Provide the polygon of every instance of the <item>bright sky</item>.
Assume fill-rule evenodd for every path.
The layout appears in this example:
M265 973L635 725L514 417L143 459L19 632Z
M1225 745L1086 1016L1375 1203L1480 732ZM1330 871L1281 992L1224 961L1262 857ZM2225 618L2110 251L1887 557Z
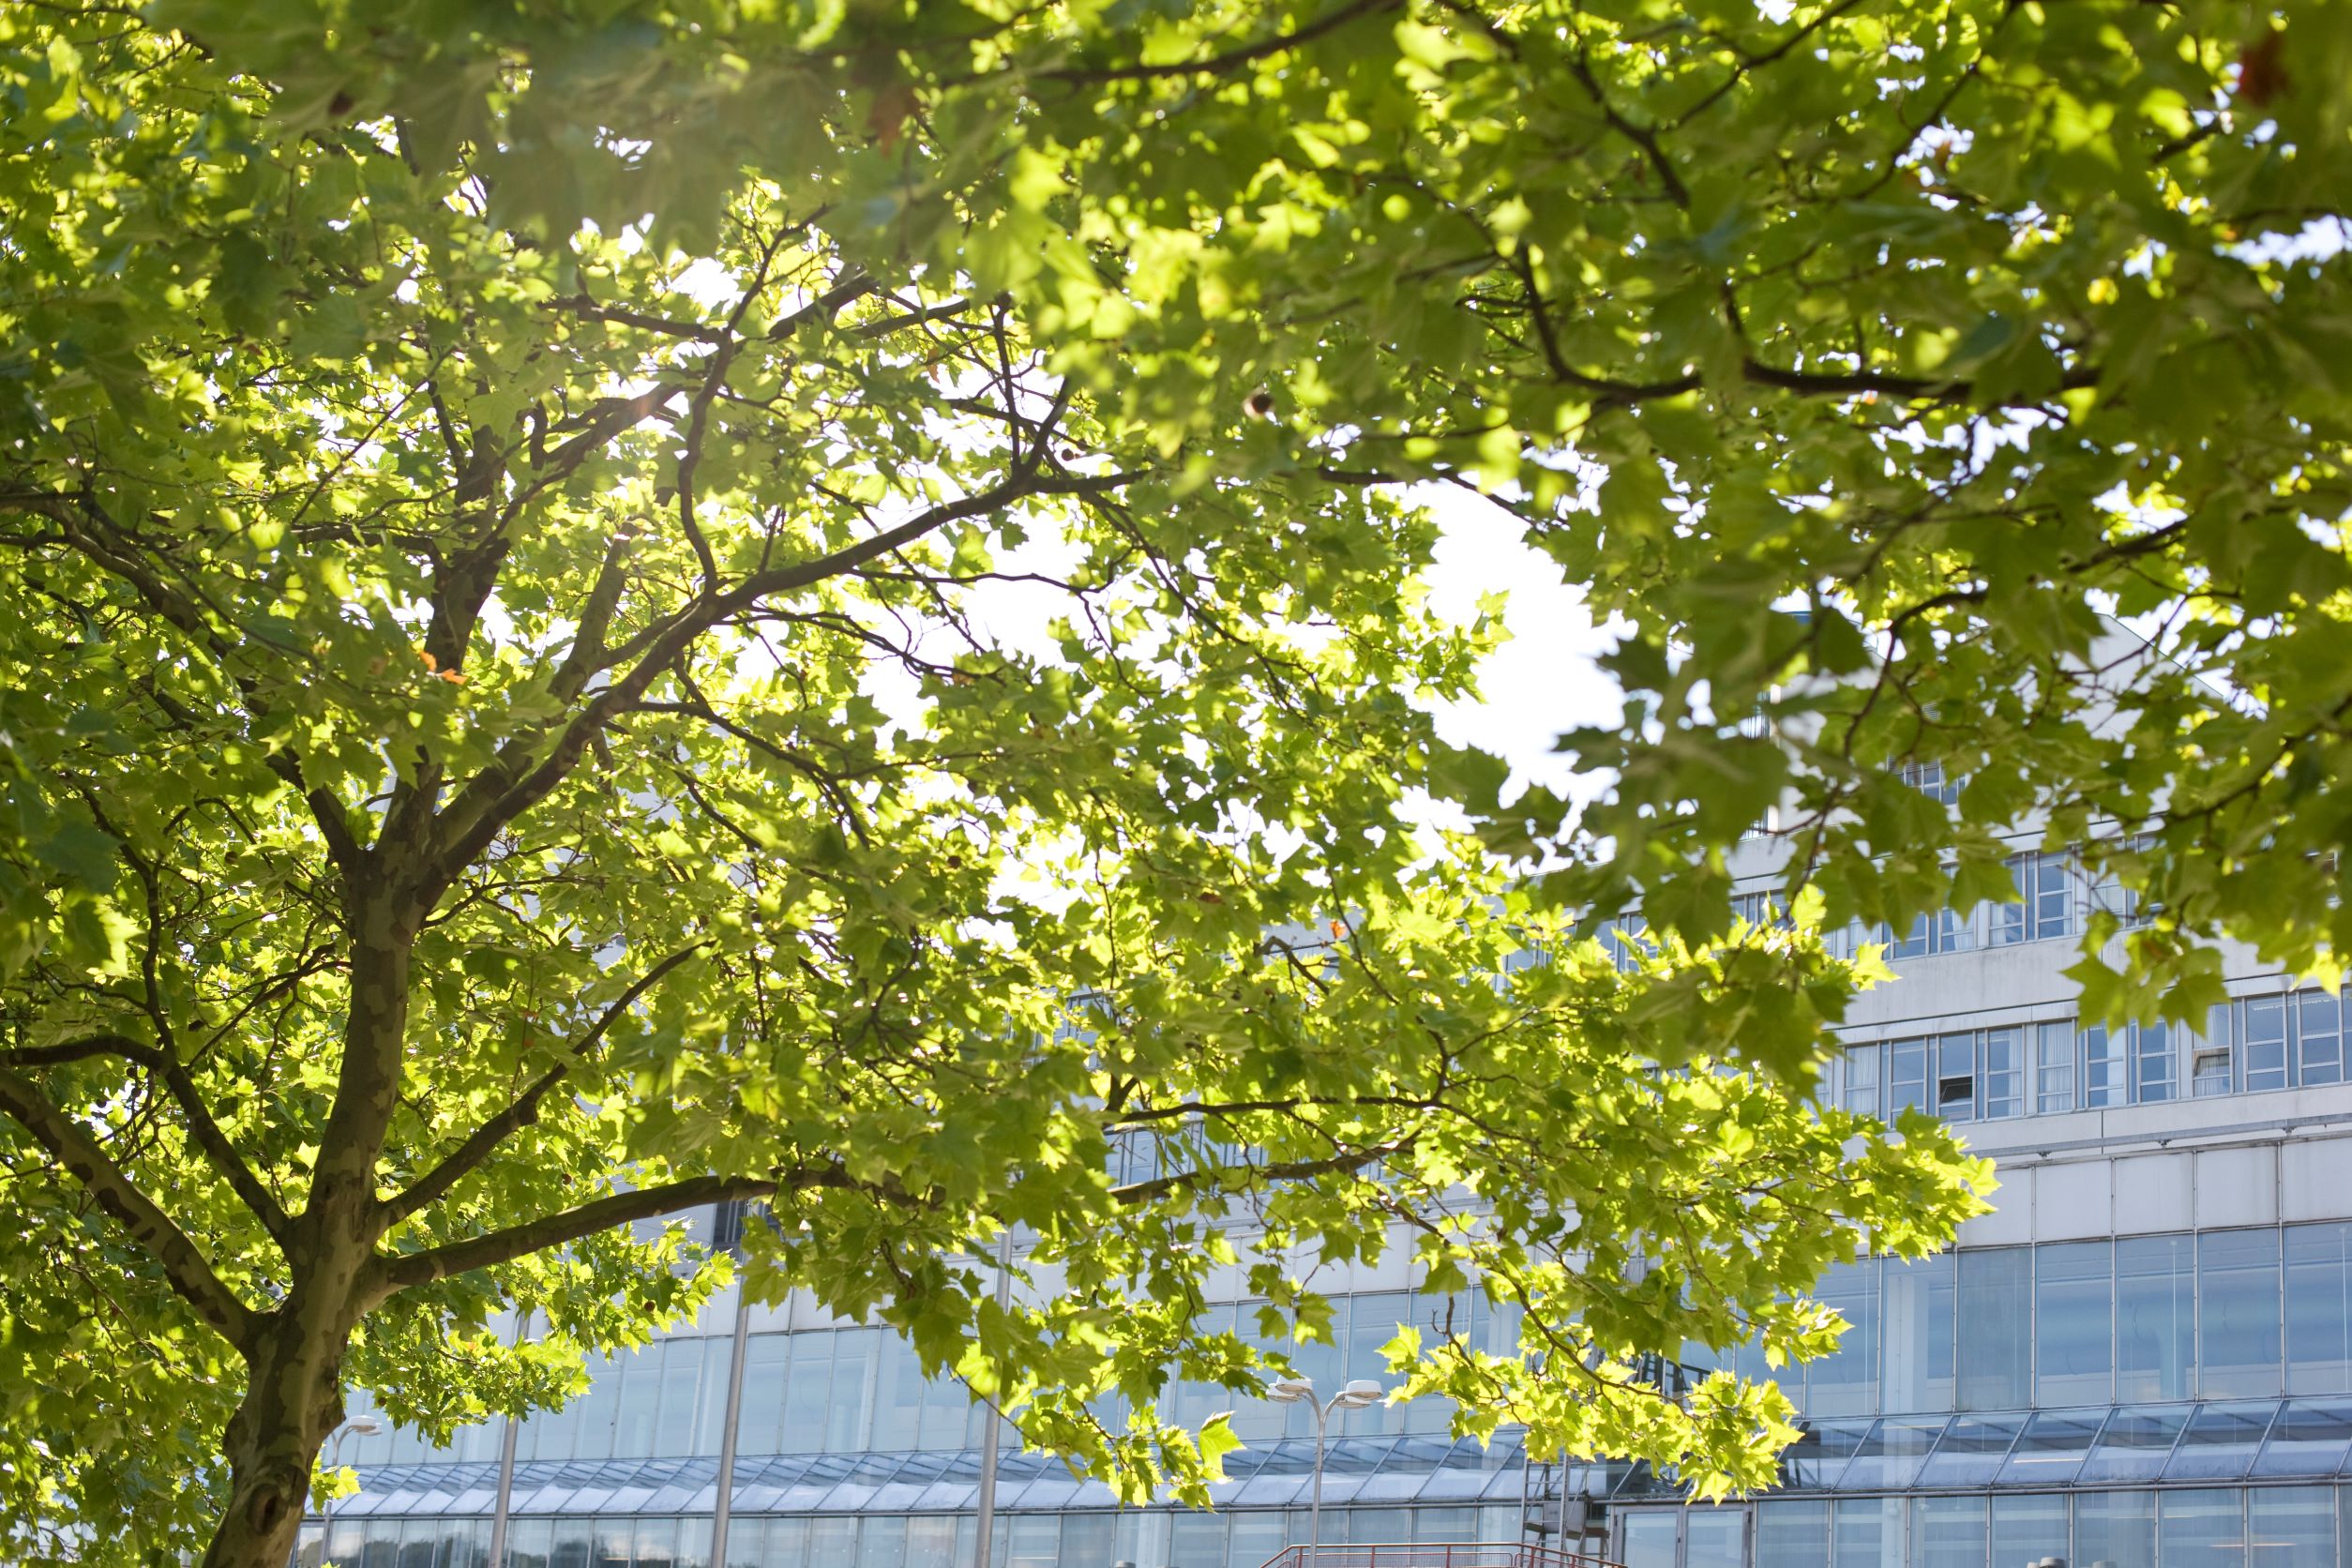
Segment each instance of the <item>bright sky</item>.
M1470 620L1480 596L1503 588L1508 594L1503 620L1511 638L1482 662L1479 678L1483 701L1474 704L1448 704L1439 710L1440 731L1446 740L1504 757L1513 766L1512 790L1532 781L1570 793L1570 770L1551 747L1559 732L1580 724L1616 721L1620 705L1617 686L1593 662L1610 640L1595 628L1579 594L1565 585L1560 566L1523 540L1522 527L1511 515L1456 488L1429 486L1419 498L1439 519L1443 532L1432 578L1433 608L1453 619Z

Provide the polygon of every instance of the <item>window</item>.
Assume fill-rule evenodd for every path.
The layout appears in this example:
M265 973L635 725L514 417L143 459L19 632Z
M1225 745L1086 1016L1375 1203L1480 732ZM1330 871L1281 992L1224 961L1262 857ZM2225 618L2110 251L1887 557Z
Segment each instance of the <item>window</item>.
M1902 781L1942 804L1955 805L1966 781L1964 776L1948 770L1941 761L1901 763L1897 773Z
M2207 1398L2272 1396L2280 1393L2281 1333L2280 1239L2278 1230L2265 1229L2207 1232L2198 1236L2200 1395Z
M2075 1032L2072 1020L2042 1023L2036 1027L2035 1106L2038 1112L2045 1115L2073 1109Z
M1844 1055L1845 1079L1842 1092L1842 1105L1849 1111L1875 1117L1880 1114L1879 1087L1880 1047L1875 1043L1849 1048Z
M2209 1010L2205 1033L2190 1037L2192 1095L2199 1097L2236 1093L2235 1075L2236 1059L2232 1010L2227 1004L2217 1004Z
M1937 1042L1937 1061L1936 1112L1942 1120L1959 1122L1973 1120L1976 1108L1975 1038L1971 1033L1943 1035Z
M2016 1028L1987 1030L1981 1037L1983 1084L1982 1115L1988 1120L2021 1115L2024 1109L2024 1074L2022 1034Z
M1886 927L1880 928L1880 940L1888 944L1888 958L1896 960L1922 956L1934 951L1934 926L1929 915L1922 914L1914 918L1901 936L1895 936Z
M2094 1024L2080 1031L2083 1080L2082 1104L2087 1108L2106 1108L2126 1104L2125 1061L2121 1038L2112 1033L2103 1024Z
M2154 1103L2174 1099L2178 1093L2178 1070L2172 1027L2168 1021L2163 1020L2133 1025L2134 1103Z
M2112 1245L2104 1241L2034 1247L2036 1374L2034 1405L2052 1406L2107 1404L2112 1394L2113 1332Z
M2298 996L2297 1030L2299 1081L2306 1085L2333 1084L2344 1080L2344 1055L2340 1027L2340 1007L2338 996L2324 990L2306 990Z
M2010 863L2013 882L2021 902L1996 906L1990 941L1996 945L2064 937L2073 933L2073 897L2070 856L2064 853L2034 853L2014 857Z
M1929 1042L1923 1038L1891 1042L1887 1047L1886 1073L1887 1077L1886 1118L1891 1122L1904 1107L1925 1109L1927 1106L1927 1064Z
M2250 1092L2281 1089L2290 1086L2287 1037L2286 999L2278 996L2249 998L2237 1010L2241 1014L2245 1046L2244 1065L2245 1088Z

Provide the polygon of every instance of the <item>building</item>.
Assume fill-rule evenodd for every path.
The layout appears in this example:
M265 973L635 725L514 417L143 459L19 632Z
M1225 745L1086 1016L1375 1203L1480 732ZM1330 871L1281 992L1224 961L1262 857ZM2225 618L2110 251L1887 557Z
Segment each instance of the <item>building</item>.
M2048 1556L2128 1568L2318 1568L2352 1560L2352 1093L2345 1081L2347 1007L2230 949L2227 1003L2199 1033L2156 1024L2114 1031L2080 1023L2065 970L2091 910L2122 907L2069 855L2025 852L2013 861L2022 899L1882 934L1904 978L1862 999L1828 1089L1847 1106L1885 1114L1914 1105L1956 1123L2002 1168L1997 1210L1966 1225L1954 1251L1920 1263L1868 1259L1836 1271L1820 1291L1852 1324L1838 1353L1783 1377L1806 1423L1774 1493L1729 1505L1685 1508L1657 1478L1623 1463L1527 1467L1507 1435L1488 1448L1451 1440L1436 1401L1337 1416L1323 1494L1326 1542L1516 1540L1528 1517L1635 1568L2023 1568ZM513 1484L502 1500L514 1568L708 1568L719 1458L731 1409L737 1427L726 1568L955 1568L972 1560L980 1425L958 1386L927 1383L894 1335L830 1319L801 1299L738 1318L729 1299L642 1352L599 1368L586 1397L514 1429ZM1005 1568L1253 1568L1304 1531L1313 1431L1303 1410L1267 1405L1235 1412L1250 1449L1231 1461L1215 1513L1116 1509L1108 1491L1005 1445L992 1561ZM467 1568L485 1562L500 1497L504 1425L472 1430L437 1454L397 1433L346 1440L365 1490L306 1529L302 1558L369 1568ZM1294 1352L1320 1388L1383 1372L1378 1349L1399 1321L1443 1310L1410 1293L1401 1255L1334 1278L1339 1343ZM1194 1421L1234 1402L1223 1389L1176 1387L1173 1417ZM1772 847L1763 838L1743 852L1743 887L1769 886ZM1478 1304L1473 1327L1500 1347L1515 1327Z

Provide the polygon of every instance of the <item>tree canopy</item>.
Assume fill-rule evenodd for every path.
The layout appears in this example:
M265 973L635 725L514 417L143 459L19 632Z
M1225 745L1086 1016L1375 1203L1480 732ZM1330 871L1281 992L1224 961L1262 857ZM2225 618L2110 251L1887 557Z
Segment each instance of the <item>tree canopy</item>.
M279 1565L349 1386L427 1430L563 1396L584 1348L631 1343L703 1298L721 1274L628 1226L722 1199L755 1202L746 1283L880 1316L1077 1462L1194 1497L1228 1434L1094 1424L1096 1395L1259 1376L1248 1345L1194 1323L1210 1272L1234 1260L1274 1315L1317 1319L1304 1266L1410 1239L1433 1292L1475 1280L1527 1307L1523 1356L1401 1342L1412 1386L1464 1395L1466 1424L1672 1464L1702 1488L1759 1484L1789 1431L1776 1394L1719 1378L1679 1405L1641 1383L1640 1357L1759 1335L1784 1358L1832 1343L1805 1286L1858 1244L1914 1253L1946 1242L1987 1177L1929 1122L1889 1132L1807 1099L1827 1031L1871 971L1829 959L1809 931L1731 926L1726 854L1774 811L1798 913L1882 919L2001 892L1999 831L2035 810L2146 891L2160 917L2085 961L2097 1006L2190 1005L2225 928L2299 966L2328 964L2345 713L2344 264L2352 14L2340 7L2016 2L988 5L167 0L0 8L0 756L2 1508L25 1560L211 1541L209 1564ZM1432 615L1416 588L1437 537L1413 482L1481 490L1621 624L1622 724L1564 740L1615 788L1582 812L1435 738L1427 704L1465 693L1494 628ZM1000 1312L980 1258L1007 1223L1035 1236L1036 1297ZM1592 920L1638 902L1661 951L1627 973L1589 939ZM2143 619L2170 657L2103 669L2100 611ZM1415 831L1419 792L1466 807L1476 837ZM1900 781L1903 761L1968 776L1951 809ZM482 1329L516 1303L553 1328L520 1349ZM1142 1140L1157 1173L1115 1181L1112 1148Z

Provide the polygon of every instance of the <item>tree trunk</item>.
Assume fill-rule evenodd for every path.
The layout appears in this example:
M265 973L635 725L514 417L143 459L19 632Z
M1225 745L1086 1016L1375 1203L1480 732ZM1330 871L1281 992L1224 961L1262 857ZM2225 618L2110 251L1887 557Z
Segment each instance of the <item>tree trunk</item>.
M282 1320L250 1355L248 1394L228 1424L223 1447L232 1470L229 1500L203 1560L203 1568L288 1568L308 1499L313 1470L322 1444L344 1418L339 1369L346 1335L303 1334L300 1319Z

